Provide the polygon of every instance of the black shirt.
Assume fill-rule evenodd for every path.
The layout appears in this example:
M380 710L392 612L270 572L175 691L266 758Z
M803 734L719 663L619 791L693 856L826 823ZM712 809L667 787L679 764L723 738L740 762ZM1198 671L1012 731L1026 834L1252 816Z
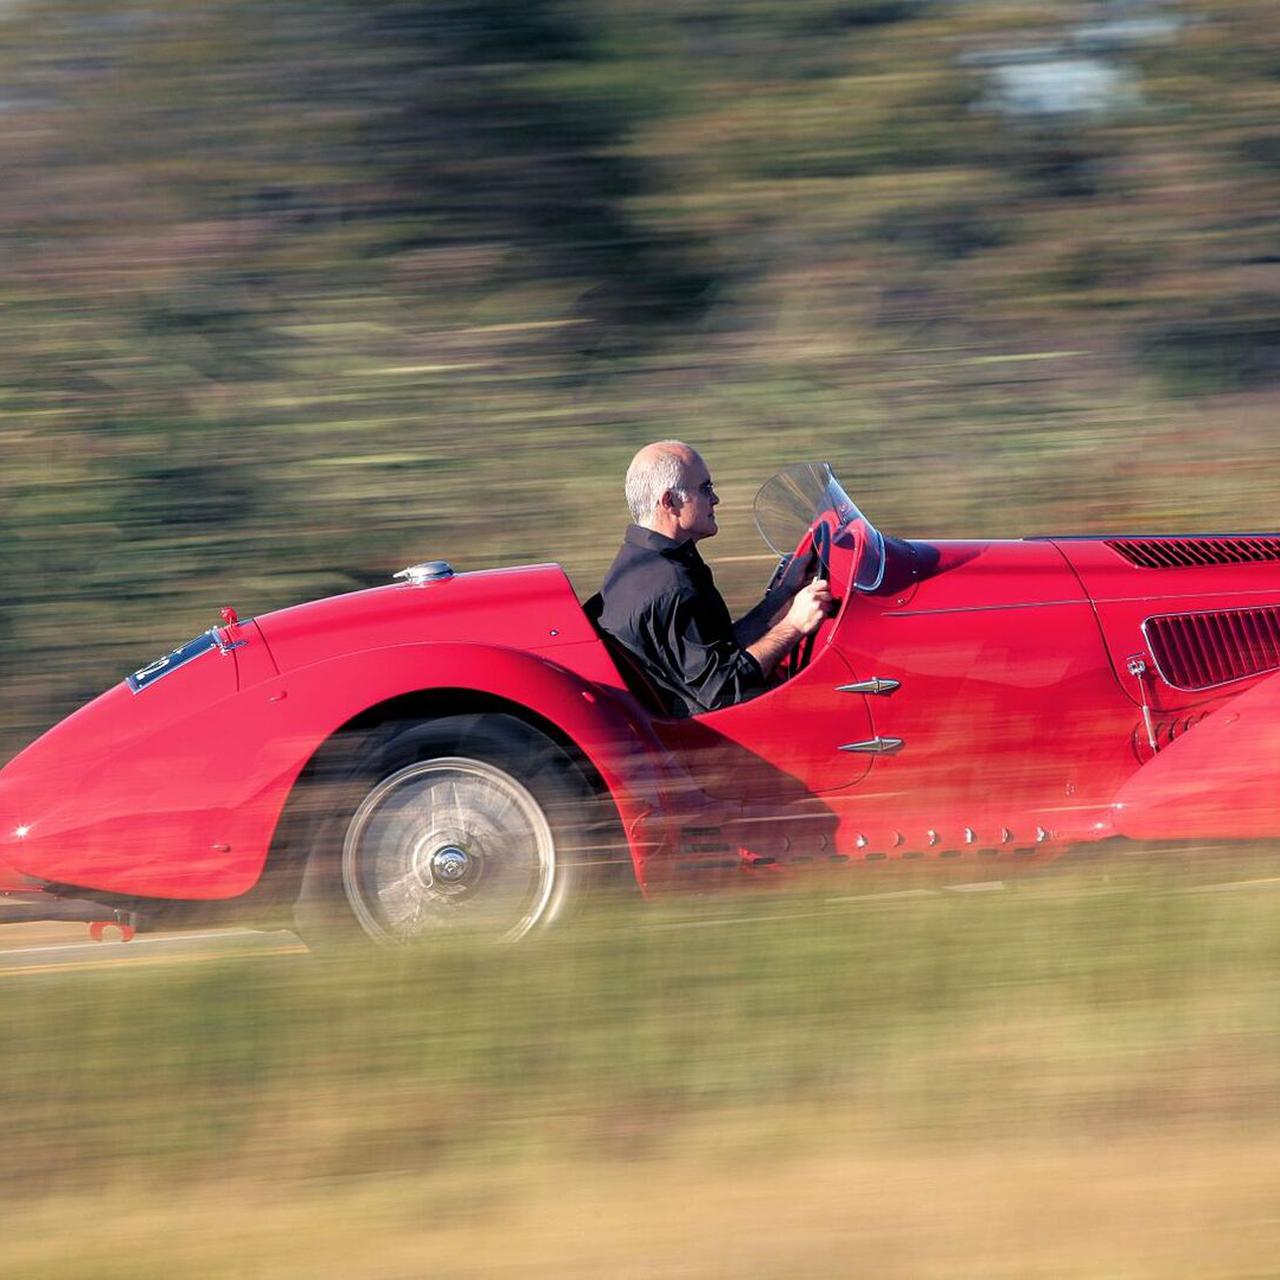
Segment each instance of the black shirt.
M630 651L676 715L692 715L741 702L764 691L765 680L757 661L735 641L730 613L694 543L679 543L640 526L631 525L602 587L603 606L598 624Z

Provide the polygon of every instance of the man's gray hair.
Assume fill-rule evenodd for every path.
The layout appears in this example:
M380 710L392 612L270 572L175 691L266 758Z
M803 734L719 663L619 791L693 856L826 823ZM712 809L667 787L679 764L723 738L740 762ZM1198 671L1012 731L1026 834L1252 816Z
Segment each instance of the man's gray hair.
M675 491L685 498L689 496L683 486L686 474L686 465L677 450L692 450L681 441L668 440L658 442L637 454L628 469L625 479L625 496L633 521L639 525L650 519L666 491Z

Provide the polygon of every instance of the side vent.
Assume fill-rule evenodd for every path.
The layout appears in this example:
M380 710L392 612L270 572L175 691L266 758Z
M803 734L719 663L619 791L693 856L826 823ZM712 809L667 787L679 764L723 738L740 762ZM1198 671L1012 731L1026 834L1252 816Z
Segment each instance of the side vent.
M1244 535L1234 536L1217 535L1201 537L1150 537L1126 539L1106 539L1105 544L1130 563L1138 567L1156 569L1280 561L1280 535Z
M1150 617L1144 623L1142 628L1158 673L1172 687L1186 691L1202 690L1280 668L1280 606L1269 607Z

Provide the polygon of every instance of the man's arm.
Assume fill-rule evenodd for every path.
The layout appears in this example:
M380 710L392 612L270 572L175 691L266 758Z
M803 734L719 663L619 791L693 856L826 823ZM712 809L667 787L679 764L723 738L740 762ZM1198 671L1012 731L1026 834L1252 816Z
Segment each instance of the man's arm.
M776 588L767 593L749 612L733 623L734 637L740 646L747 648L760 639L783 618L791 601L794 597L792 593Z
M768 591L756 606L734 624L734 635L739 645L746 647L759 640L784 617L789 606L803 586L813 580L824 576L822 562L811 542L807 553L783 558Z
M806 636L817 630L832 604L832 597L826 580L816 579L798 591L782 619L774 623L756 640L744 646L746 652L754 658L765 677L769 676L780 660ZM768 595L752 613L762 610L769 600ZM745 622L753 615L749 614L741 621Z

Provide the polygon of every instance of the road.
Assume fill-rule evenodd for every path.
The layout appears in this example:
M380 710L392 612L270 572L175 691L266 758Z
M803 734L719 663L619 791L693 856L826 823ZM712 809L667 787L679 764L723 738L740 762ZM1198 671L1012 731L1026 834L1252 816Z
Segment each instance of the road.
M112 938L99 943L89 939L86 925L70 923L25 923L0 926L0 979L19 976L105 969L122 965L168 965L202 963L235 956L308 956L308 948L292 933L285 931L264 932L230 928L139 935L127 943ZM1004 890L1003 881L981 881L940 887L830 896L816 906L811 899L795 912L770 912L772 918L827 915L834 911L860 912L889 906L907 899ZM642 910L636 916L636 927L670 930L730 927L752 918L750 914L715 911L675 919L658 912L650 923ZM1192 893L1239 892L1271 892L1280 890L1280 875L1194 882L1165 892ZM1090 891L1075 884L1068 891L1073 897ZM1100 882L1092 892L1108 892Z
M145 934L125 943L115 939L98 943L89 939L86 925L61 923L57 924L12 924L0 929L0 978L60 972L101 969L123 965L164 965L198 963L237 955L307 955L307 949L292 933L231 929Z

